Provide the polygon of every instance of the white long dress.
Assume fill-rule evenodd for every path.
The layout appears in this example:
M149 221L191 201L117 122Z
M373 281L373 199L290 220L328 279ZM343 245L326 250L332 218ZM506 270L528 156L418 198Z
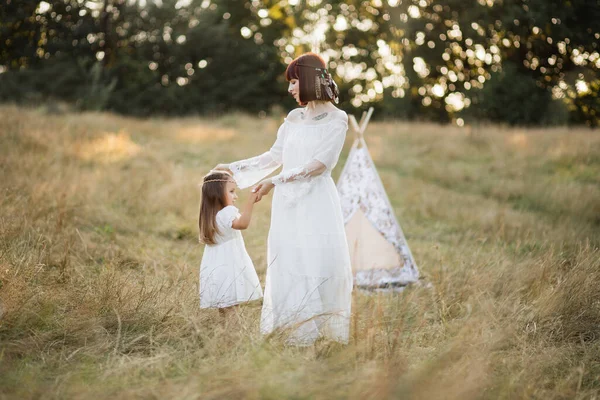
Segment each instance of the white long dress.
M278 328L289 328L287 342L298 345L310 345L320 336L344 343L348 341L353 279L340 202L335 184L330 174L337 162L346 137L348 117L345 112L337 109L318 121L305 121L300 118L303 108L291 111L278 131L276 140L271 149L262 155L229 164L240 189L256 183L283 164L282 172L271 179L275 185L272 203L272 215L268 239L267 270L265 293L261 318L261 333L267 334Z
M216 244L205 246L200 268L200 280L199 291L201 308L222 308L262 298L263 294L257 274L252 261L246 250L242 235L240 231L232 228L233 221L241 216L236 206L226 206L216 214L216 223L220 233L215 238Z

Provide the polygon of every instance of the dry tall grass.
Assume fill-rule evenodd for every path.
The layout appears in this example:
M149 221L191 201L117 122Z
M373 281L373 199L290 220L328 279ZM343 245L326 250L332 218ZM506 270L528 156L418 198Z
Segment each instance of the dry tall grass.
M470 130L429 124L371 123L366 137L423 275L434 288L416 287L396 295L354 293L351 344L344 346L321 342L307 349L285 347L280 337L263 338L258 332L259 304L252 304L223 320L214 310L198 310L197 280L201 249L197 242L198 182L210 166L263 152L273 141L278 121L233 115L218 119L139 120L106 114L74 114L51 116L39 111L4 106L0 110L0 300L0 398L144 398L219 399L223 398L478 399L591 399L600 397L600 136L598 132L565 129L530 130L483 127ZM244 233L248 248L263 280L270 200L259 203L251 228ZM350 134L340 166L351 142Z

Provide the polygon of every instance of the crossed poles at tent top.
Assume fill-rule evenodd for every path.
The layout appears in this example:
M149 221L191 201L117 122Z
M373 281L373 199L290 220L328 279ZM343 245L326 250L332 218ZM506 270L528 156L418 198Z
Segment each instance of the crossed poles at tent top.
M361 144L366 146L366 143L364 141L364 133L374 110L371 106L368 111L369 112L364 111L359 124L354 116L355 115L350 115L349 118L350 124L355 132L357 136L357 138Z

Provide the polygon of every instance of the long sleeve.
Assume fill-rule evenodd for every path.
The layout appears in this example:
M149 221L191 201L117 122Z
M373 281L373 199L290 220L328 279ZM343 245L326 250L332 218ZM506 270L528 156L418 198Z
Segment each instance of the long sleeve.
M273 172L282 165L282 156L284 140L285 122L280 127L277 134L277 138L270 150L258 156L243 160L238 161L231 163L229 167L233 174L239 188L243 189L259 182L259 181Z
M303 165L283 172L270 179L274 185L282 185L290 182L309 181L327 171L331 171L335 167L345 141L346 134L348 127L346 120L341 119L332 124L332 130L319 146L311 161Z

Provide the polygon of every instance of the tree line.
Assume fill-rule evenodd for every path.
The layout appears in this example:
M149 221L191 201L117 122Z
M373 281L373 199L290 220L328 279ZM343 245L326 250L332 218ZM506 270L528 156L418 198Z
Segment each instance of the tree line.
M0 101L23 103L65 101L82 110L105 110L140 116L163 115L217 114L237 110L266 114L274 107L292 108L295 102L287 95L283 74L287 62L303 52L317 49L327 60L341 93L341 107L350 112L374 106L378 117L431 120L441 122L488 121L519 125L572 124L598 125L600 114L600 5L598 0L445 0L417 0L325 1L317 0L253 1L229 0L5 0L0 7Z

